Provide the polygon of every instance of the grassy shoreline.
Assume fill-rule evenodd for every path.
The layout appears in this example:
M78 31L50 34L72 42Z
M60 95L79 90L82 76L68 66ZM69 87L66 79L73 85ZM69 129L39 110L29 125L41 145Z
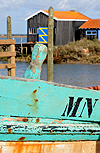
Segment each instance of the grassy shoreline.
M68 63L75 63L90 64L100 64L100 42L96 39L92 40L88 40L84 38L84 39L74 42L70 42L67 44L63 46L54 46L54 52L55 64L57 60L58 63L63 63L61 62ZM89 52L87 53L83 53L83 50L87 49L87 47Z
M76 64L74 63L83 64L98 64L99 66L100 62L100 41L99 43L98 39L91 40L87 40L85 37L84 39L82 39L78 41L74 42L70 42L67 44L63 46L54 46L53 51L54 51L54 55L53 60L54 60L54 64L65 63L71 63ZM29 63L30 63L31 59L31 54L27 55L17 54L16 57L16 61L20 61L21 62L25 61ZM83 50L87 49L87 47L89 52L87 53L83 53ZM7 60L6 58L1 58L2 61ZM47 57L44 62L45 63L47 63Z

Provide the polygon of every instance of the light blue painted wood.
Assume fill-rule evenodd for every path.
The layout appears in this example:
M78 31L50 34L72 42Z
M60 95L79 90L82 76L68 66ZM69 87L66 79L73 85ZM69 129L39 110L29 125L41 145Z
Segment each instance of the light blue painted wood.
M5 79L2 79L2 76L0 80L0 85L2 90L0 92L0 114L3 115L21 116L40 117L54 118L63 119L68 119L90 121L100 122L100 113L96 113L100 111L100 91L96 91L88 89L81 88L53 83L50 83L45 81L21 79L20 78L16 79L5 77Z
M0 140L3 141L13 141L11 140L18 141L58 141L65 141L84 140L100 140L100 127L98 123L94 123L82 122L66 120L60 120L41 118L27 118L13 117L9 117L9 118L2 116L4 117L0 117Z
M46 57L47 53L47 47L45 45L41 44L37 44L35 45L34 46L32 52L31 62L30 63L24 74L24 78L33 79L40 79L41 67Z
M0 140L3 141L63 141L86 140L100 140L100 112L99 114L100 106L100 91L91 90L89 89L65 85L38 80L33 79L17 78L2 76L0 76L0 86L2 90L0 90Z
M23 135L15 134L1 134L0 137L2 141L6 141L4 140L9 141L47 141L45 142L50 141L76 141L83 140L87 141L90 140L88 141L96 140L100 140L100 139L99 135L69 135L69 139L66 135L63 134L59 135L47 135L49 134L43 135L36 135L38 134L32 135L34 134L30 135L22 134Z

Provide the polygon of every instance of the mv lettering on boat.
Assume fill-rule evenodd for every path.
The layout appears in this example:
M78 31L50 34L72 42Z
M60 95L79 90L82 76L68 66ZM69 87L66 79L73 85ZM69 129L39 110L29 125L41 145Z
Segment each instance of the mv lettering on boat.
M88 98L78 97L76 101L74 99L76 98L72 97L69 97L69 102L67 103L61 116L72 117L78 117L82 118L84 116L82 116L84 112L87 112L88 118L91 118L91 114L93 113L94 107L95 107L97 102L98 102L99 98L98 100L97 98L93 100L92 98Z

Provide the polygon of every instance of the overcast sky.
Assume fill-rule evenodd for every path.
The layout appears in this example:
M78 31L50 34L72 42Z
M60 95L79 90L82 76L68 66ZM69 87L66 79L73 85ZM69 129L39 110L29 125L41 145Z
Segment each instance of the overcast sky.
M27 28L27 21L25 21L25 17L26 18L36 12L42 9L48 10L50 6L52 6L54 10L67 11L71 10L75 10L93 19L94 18L100 18L100 0L0 0L0 34L7 34L7 16L9 16L11 17L12 27L12 34L26 34Z

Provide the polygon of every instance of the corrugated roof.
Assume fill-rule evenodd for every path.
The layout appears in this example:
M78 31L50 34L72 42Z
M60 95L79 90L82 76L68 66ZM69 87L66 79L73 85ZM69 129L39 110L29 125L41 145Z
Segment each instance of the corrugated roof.
M85 23L79 27L79 29L83 29L92 28L100 28L100 19L91 19L87 21Z
M80 13L75 11L76 10L71 10L73 11L54 11L54 17L56 17L58 19L72 19L83 20L87 20L91 19L86 16ZM49 12L46 10L42 10L45 11L47 13Z
M54 18L55 20L59 20L68 21L66 20L71 21L69 20L76 21L86 21L90 19L90 18L78 12L74 11L54 11ZM48 15L48 10L41 10L37 12L26 18L25 20L27 20L38 14L42 12L43 13L47 15Z

